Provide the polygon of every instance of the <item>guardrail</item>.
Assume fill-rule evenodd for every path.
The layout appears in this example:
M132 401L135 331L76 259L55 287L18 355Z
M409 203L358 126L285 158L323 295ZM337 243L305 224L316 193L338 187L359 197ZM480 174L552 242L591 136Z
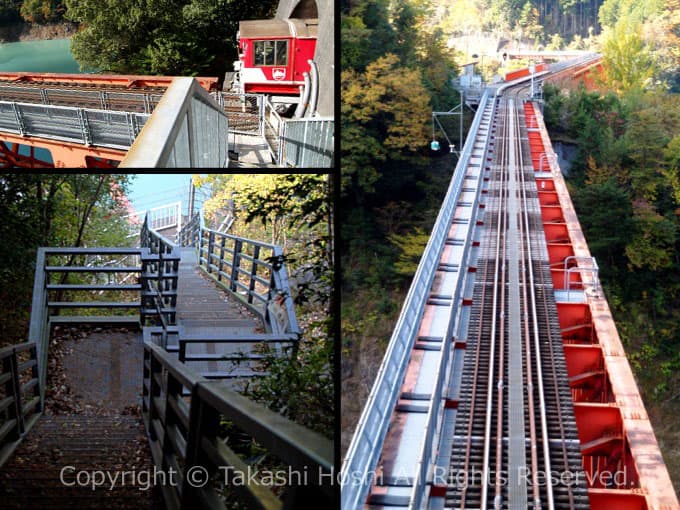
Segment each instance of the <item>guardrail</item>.
M335 499L332 471L333 465L333 443L225 387L219 381L211 382L195 373L161 348L146 341L144 348L143 418L150 438L151 449L155 464L167 472L172 468L177 475L178 484L164 484L163 489L166 505L170 510L192 508L225 509L224 490L234 491L250 508L266 508L271 509L333 506ZM263 468L248 463L228 445L222 428L225 421L234 426L286 465L275 469L288 481L283 502L263 481L259 481L253 474ZM206 483L199 487L195 478L196 472Z
M264 105L264 116L263 135L267 144L273 161L279 161L279 156L278 152L280 148L280 144L279 140L283 122L283 120L280 115L276 112L275 106L267 99Z
M599 277L599 267L595 258L590 256L573 256L567 256L564 260L564 289L566 292L566 299L569 301L571 290L581 290L585 291L588 286L595 292L598 292L600 288ZM581 275L581 278L577 280L571 279L572 272ZM583 281L583 275L588 276L588 281Z
M89 108L121 112L133 112L150 114L161 99L162 94L158 93L128 92L122 92L102 90L75 89L34 86L21 86L0 84L0 100L4 101L59 106L74 106L80 108Z
M341 472L343 483L341 491L342 509L353 510L362 506L373 479L373 474L389 425L392 410L396 404L401 384L418 331L419 323L435 273L436 265L439 260L462 187L465 176L465 169L474 145L474 136L468 136L443 203L417 269L374 383L359 421L344 461ZM479 108L469 132L476 133L490 95L486 91L480 101ZM428 436L423 447L427 448L433 437ZM410 500L418 499L417 493ZM421 465L419 477L423 477Z
M42 413L40 382L37 358L36 344L28 342L0 349L0 467L4 464L14 451L23 437L27 434Z
M29 341L36 344L40 378L43 383L43 398L51 326L58 323L101 324L139 324L141 284L136 280L142 273L141 257L142 251L138 248L44 248L38 248L34 284L29 334ZM73 297L84 293L89 296L87 301ZM105 315L92 314L104 310L111 310ZM121 299L133 293L135 300ZM95 291L98 299L90 299Z
M228 124L227 117L222 109L194 78L187 77L174 79L120 165L121 168L173 168L224 167L228 166Z
M284 167L323 168L333 168L334 140L334 120L323 118L306 118L304 119L287 119L283 121L280 132L278 156L278 165Z
M141 260L142 267L141 278L141 303L140 322L142 326L162 326L162 344L167 345L167 336L170 331L170 326L176 325L176 309L177 299L180 255L177 245L151 228L149 215L147 214L140 235L140 243L143 249Z
M40 105L0 101L0 131L57 140L118 149L129 149L149 118L147 114L124 112L115 112L102 110L60 106Z
M179 235L181 246L195 246L198 253L199 266L220 286L235 296L262 318L268 333L290 333L299 334L300 330L297 322L282 247L248 239L206 228L201 210L189 221Z
M177 231L181 230L182 214L182 202L180 201L174 203L152 208L145 211L137 212L125 216L129 223L136 227L144 223L144 219L148 216L151 229L156 230L162 230L177 227ZM139 230L132 235L135 236L139 235Z

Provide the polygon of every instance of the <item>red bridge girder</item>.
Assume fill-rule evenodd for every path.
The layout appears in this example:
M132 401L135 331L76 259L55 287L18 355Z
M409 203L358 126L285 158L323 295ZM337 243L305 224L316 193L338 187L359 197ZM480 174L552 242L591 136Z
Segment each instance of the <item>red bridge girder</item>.
M626 510L679 509L679 504L671 482L605 298L600 292L588 294L583 292L583 302L556 302L580 442L583 466L587 478L591 508L595 510L606 509ZM570 272L569 286L565 286L565 258L569 256L590 257L588 248L556 161L546 156L553 151L539 112L535 111L532 103L525 103L525 113L534 170L537 174L537 187L555 289L575 288L583 290L586 277L577 272ZM583 77L600 69L599 62L572 73L572 77ZM576 262L572 258L566 267L574 266ZM614 473L619 477L607 477Z
M0 166L4 167L35 168L112 168L116 167L118 162L123 161L127 151L115 149L87 146L75 143L40 138L28 137L6 133L0 133ZM34 148L42 148L50 151L54 164L35 157ZM30 156L18 155L18 144L31 146Z
M0 83L26 83L48 85L67 84L90 87L105 86L109 87L116 86L127 89L134 88L167 88L175 77L171 76L118 75L108 74L75 74L53 73L15 72L0 72ZM218 77L195 77L201 86L210 92L218 90Z

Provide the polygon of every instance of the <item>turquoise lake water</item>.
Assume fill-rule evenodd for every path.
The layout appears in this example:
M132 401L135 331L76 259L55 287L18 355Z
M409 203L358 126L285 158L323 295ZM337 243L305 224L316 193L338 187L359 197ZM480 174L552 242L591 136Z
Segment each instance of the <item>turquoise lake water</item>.
M43 72L72 73L81 73L80 68L70 52L70 39L54 39L56 40L31 41L0 44L0 71L20 71Z
M53 40L46 40L5 43L0 44L0 72L42 72L65 73L81 73L80 67L70 52L70 39L55 39ZM36 157L46 161L52 161L51 155L48 150L37 148ZM20 154L29 155L29 147L21 146Z

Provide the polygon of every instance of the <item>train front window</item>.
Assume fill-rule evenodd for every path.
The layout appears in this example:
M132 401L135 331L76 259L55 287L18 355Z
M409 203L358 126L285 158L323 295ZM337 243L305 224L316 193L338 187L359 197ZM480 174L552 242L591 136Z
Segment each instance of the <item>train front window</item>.
M276 40L272 41L254 41L254 66L287 66L288 62L287 56L288 54L288 40Z

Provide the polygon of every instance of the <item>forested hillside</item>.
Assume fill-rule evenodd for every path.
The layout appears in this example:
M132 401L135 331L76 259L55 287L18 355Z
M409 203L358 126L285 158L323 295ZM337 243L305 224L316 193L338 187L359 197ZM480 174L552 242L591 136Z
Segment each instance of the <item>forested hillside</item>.
M5 22L16 22L22 20L29 23L43 23L59 21L63 19L66 8L64 1L56 0L0 0L0 21Z
M438 11L445 24L445 28L453 35L478 32L486 32L523 39L527 38L539 43L548 42L553 34L557 34L564 40L570 40L575 34L584 37L599 32L598 12L602 4L602 0L464 0L460 2L433 2L439 5Z
M371 386L403 298L445 191L452 163L451 154L438 159L446 164L432 169L428 145L431 136L431 109L447 110L458 104L458 95L449 82L457 71L454 52L446 47L445 31L434 21L436 10L417 1L392 3L387 0L362 0L350 3L344 1L341 8L342 42L341 118L342 186L339 212L343 238L338 248L342 258L342 412L344 449Z

